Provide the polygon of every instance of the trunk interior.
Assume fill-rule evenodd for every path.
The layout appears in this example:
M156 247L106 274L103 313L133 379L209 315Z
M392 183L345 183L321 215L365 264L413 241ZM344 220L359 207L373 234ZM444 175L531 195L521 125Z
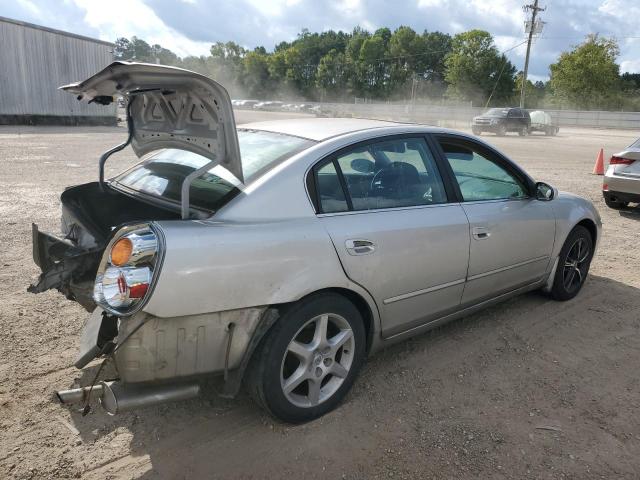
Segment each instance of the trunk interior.
M68 188L61 196L62 208L62 238L39 231L37 225L33 225L33 254L35 263L41 268L42 272L37 282L29 287L30 292L39 293L54 287L68 298L78 302L90 312L96 307L92 297L93 287L98 266L111 233L115 227L127 223L160 220L180 219L180 213L161 206L152 204L117 190L106 184L103 192L97 182L93 182Z
M133 196L121 192L105 184L104 192L100 188L98 182L93 182L66 189L61 196L63 207L63 230L66 235L79 246L94 247L89 243L85 243L89 239L83 236L73 238L73 228L84 230L95 239L95 246L104 246L113 228L119 225L139 221L179 219L180 214L157 205L145 202Z

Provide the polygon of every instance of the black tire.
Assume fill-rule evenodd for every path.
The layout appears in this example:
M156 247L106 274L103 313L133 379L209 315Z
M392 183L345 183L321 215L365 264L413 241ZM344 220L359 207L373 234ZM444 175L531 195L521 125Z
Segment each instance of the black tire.
M319 417L336 408L350 389L364 360L366 338L364 324L359 311L351 302L341 295L333 293L323 293L311 296L285 309L281 317L266 335L254 353L249 368L245 385L254 400L275 418L288 423L303 423ZM347 322L353 335L352 351L351 364L345 377L341 378L328 374L316 382L321 383L320 391L328 387L331 381L339 383L335 391L315 405L301 406L292 402L283 389L283 382L290 378L284 378L283 373L292 354L289 348L292 341L301 337L311 320L326 314L338 316ZM308 390L307 397L311 398L311 382L317 380L309 379L300 383L291 393L299 389ZM307 374L313 377L313 372L325 367L326 363L311 363ZM296 360L301 363L296 367L306 373L306 369L302 368L302 360ZM333 360L337 363L337 353ZM345 355L344 350L339 355Z
M480 136L482 132L478 129L472 128L472 133L477 136Z
M506 133L506 127L503 125L499 125L496 130L496 135L499 136L504 136Z
M605 204L610 208L617 210L621 210L627 208L628 204L628 202L621 202L613 200L612 200L606 197L604 197Z
M578 225L569 234L561 250L559 257L552 288L550 292L553 299L560 301L566 301L575 297L580 291L586 280L593 255L593 240L590 233L585 227Z
M528 131L527 127L523 127L518 131L518 135L521 136L527 136L528 132Z

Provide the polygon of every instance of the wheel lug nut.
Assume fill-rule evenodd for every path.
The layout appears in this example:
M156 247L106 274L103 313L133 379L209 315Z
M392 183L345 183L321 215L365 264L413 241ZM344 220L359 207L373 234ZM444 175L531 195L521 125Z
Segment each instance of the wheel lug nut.
M324 365L328 367L329 366L331 365L332 361L333 360L329 358L325 358L324 361Z
M319 366L315 371L316 377L320 377L322 374L322 370Z

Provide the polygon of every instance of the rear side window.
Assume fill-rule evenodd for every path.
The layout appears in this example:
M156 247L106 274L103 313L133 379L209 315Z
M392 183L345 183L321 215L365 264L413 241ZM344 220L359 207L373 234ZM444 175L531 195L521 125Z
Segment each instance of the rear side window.
M443 182L433 157L424 139L419 137L396 139L359 146L341 153L330 162L316 172L316 184L322 213L344 211L348 208L358 211L445 203L447 199ZM343 195L345 189L348 197ZM333 174L335 179L329 180Z
M317 191L319 192L321 209L323 213L333 213L347 211L348 207L344 192L333 161L318 170L316 175L317 187Z

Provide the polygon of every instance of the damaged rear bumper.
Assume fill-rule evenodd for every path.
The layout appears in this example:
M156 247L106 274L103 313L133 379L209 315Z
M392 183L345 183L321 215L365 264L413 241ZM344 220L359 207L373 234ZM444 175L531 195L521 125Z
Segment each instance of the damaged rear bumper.
M224 396L231 397L237 393L245 369L252 352L264 332L275 320L266 314L266 306L206 314L168 318L159 318L143 312L122 319L96 308L86 321L81 338L79 355L75 363L76 368L84 368L92 359L107 355L112 355L118 378L117 382L100 382L92 388L85 387L55 392L62 404L84 404L96 399L111 414L170 401L189 399L199 394L198 377L213 374L225 374Z
M87 250L79 247L69 240L60 238L51 234L41 232L36 224L32 224L33 259L42 271L36 283L28 287L27 291L34 293L40 293L53 288L57 289L69 299L80 303L87 311L91 311L96 307L92 297L93 283L102 251L98 249Z

